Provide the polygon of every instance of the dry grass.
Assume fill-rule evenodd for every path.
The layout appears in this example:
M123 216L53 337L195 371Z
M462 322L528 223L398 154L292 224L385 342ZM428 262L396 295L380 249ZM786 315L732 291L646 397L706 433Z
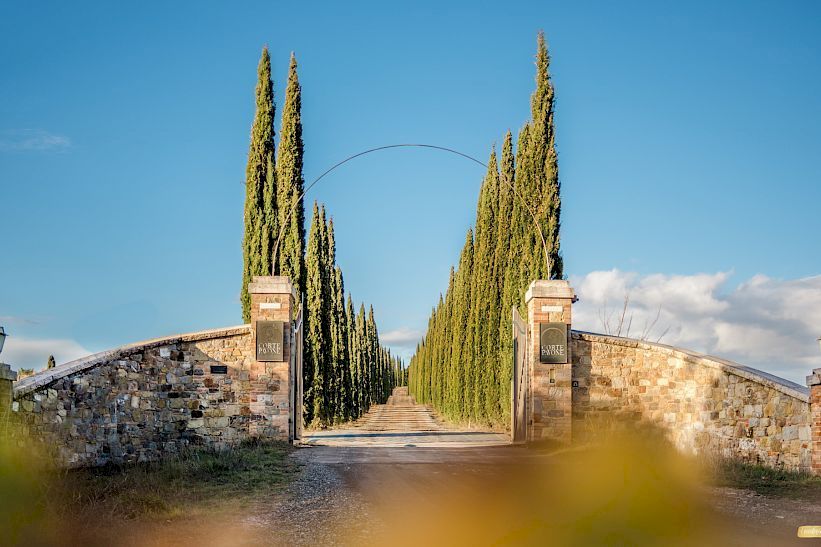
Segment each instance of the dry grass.
M721 486L747 489L769 497L783 497L805 499L816 501L821 501L821 477L804 472L791 471L782 469L775 469L761 465L725 459L717 459L708 462L707 466L711 471L712 483L717 486Z
M297 464L286 455L293 449L285 443L264 443L248 442L224 451L217 452L205 449L194 449L158 462L126 466L114 466L66 471L58 474L51 488L65 503L61 508L70 517L77 517L77 513L128 519L148 517L171 518L184 514L190 516L194 512L207 510L229 498L236 503L249 499L263 492L275 492L296 472Z
M68 535L84 529L93 536L93 527L116 527L128 522L152 523L174 521L182 517L208 519L209 515L240 510L252 501L274 497L298 471L299 464L287 455L294 449L286 443L244 443L224 451L194 448L159 462L132 465L68 470L56 468L36 444L0 436L0 526L9 544L62 544Z

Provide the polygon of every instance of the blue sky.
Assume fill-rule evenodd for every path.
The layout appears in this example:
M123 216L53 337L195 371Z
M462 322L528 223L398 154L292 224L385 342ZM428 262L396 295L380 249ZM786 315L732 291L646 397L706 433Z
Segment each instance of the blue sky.
M562 241L567 274L582 285L593 272L621 271L638 291L649 276L694 280L700 274L725 276L718 285L688 284L731 302L759 275L779 290L807 278L813 290L819 274L821 107L821 6L814 2L638 3L415 3L396 6L385 3L210 2L132 3L7 2L0 6L0 209L3 239L0 254L0 319L12 334L3 357L17 366L37 365L55 350L58 361L143 338L239 323L243 183L258 57L264 43L271 49L278 107L282 104L289 52L294 51L300 64L307 182L345 156L373 146L402 142L422 142L453 147L484 160L508 128L515 131L528 119L536 33L543 28L549 41L557 99L557 131L564 205ZM472 222L483 169L470 162L431 150L386 151L352 162L322 181L308 197L325 202L335 221L339 259L354 299L373 303L380 327L403 353L423 328ZM821 323L799 316L801 353L784 365L729 350L723 353L799 378L814 363ZM723 351L733 344L703 342L702 351ZM675 316L686 332L691 318Z

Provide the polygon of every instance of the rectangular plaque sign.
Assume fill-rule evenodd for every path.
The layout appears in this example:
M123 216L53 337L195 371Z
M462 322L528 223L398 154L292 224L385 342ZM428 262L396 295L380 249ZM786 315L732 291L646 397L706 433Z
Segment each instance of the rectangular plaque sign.
M540 341L539 362L550 364L563 364L568 363L567 340L567 324L562 322L554 322L550 323L540 323Z
M277 361L283 361L283 344L284 322L280 321L265 321L261 320L256 322L256 360L264 362Z

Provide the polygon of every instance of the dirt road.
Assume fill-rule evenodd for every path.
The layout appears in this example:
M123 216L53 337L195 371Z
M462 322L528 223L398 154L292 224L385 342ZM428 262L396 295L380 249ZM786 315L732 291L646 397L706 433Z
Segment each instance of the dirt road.
M216 514L205 522L168 522L143 531L133 545L354 545L621 544L810 545L814 541L795 538L798 525L821 524L821 505L804 501L766 498L744 490L705 487L692 469L683 468L675 454L651 450L637 444L549 452L509 445L505 436L490 432L455 430L442 425L428 410L399 395L387 405L375 408L353 427L310 434L292 456L304 467L283 495L262 496L251 505Z
M409 395L407 387L397 387L385 405L373 405L368 413L349 427L307 432L301 441L301 446L376 447L426 447L449 448L501 446L511 444L508 434L476 429L451 427L438 420L427 407L415 403Z

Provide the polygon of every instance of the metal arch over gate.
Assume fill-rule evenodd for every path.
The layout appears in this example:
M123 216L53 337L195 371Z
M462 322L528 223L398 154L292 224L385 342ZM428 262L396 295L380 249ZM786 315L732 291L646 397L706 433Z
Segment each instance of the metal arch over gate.
M512 307L513 366L511 400L511 434L513 443L522 443L527 441L527 400L529 376L529 366L527 356L527 326L521 317L516 307Z

